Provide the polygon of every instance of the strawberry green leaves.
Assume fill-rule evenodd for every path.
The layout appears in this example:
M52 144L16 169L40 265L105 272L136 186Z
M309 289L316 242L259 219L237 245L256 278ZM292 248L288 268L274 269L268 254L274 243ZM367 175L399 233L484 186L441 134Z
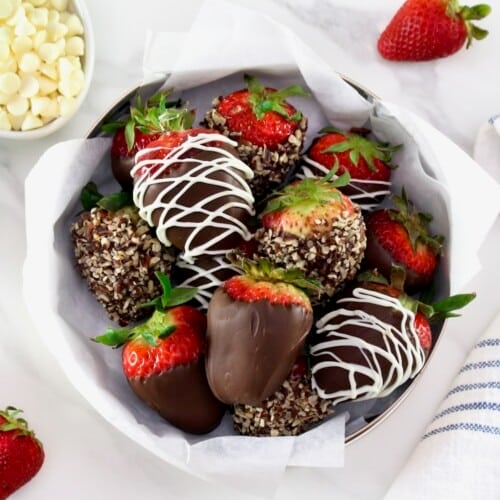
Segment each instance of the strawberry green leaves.
M85 211L90 211L92 208L97 207L103 208L114 212L128 206L133 206L133 201L131 193L125 192L117 192L104 196L99 192L95 183L93 182L89 182L82 188L80 195L80 201Z
M285 100L290 97L308 97L311 95L298 85L292 85L280 90L271 90L263 86L255 77L248 75L244 75L244 79L247 85L249 92L249 101L257 118L261 120L267 112L272 111L292 121L298 121L302 118L302 114L298 110L291 116L285 106Z

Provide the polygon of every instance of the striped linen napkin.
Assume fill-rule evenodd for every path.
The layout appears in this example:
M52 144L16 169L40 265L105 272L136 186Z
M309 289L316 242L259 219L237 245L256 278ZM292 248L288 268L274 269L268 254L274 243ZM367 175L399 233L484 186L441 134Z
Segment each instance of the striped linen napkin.
M500 500L500 315L499 313L471 351L465 363L459 372L451 388L406 465L395 480L384 500L427 499L463 499Z

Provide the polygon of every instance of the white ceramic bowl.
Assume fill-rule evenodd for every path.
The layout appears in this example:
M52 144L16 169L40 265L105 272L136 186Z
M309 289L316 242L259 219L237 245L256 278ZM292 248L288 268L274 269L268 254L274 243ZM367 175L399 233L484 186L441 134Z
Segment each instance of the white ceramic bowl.
M81 106L88 92L93 74L95 58L95 45L93 31L90 17L84 0L69 0L68 9L79 16L83 26L84 31L85 53L82 59L82 67L85 76L84 85L80 93L76 98L76 105L72 112L63 117L59 117L41 127L32 130L22 131L14 131L0 130L0 139L5 139L26 140L37 139L49 135L63 127L75 114Z

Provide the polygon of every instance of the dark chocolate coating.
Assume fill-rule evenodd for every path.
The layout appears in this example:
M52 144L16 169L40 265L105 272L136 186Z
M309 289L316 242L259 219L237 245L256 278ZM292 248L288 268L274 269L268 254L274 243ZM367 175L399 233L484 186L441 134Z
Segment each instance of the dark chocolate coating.
M368 225L366 233L367 239L367 244L362 265L363 269L368 270L376 270L390 281L392 268L393 264L402 267L405 271L404 291L408 294L414 294L421 291L432 282L433 274L425 275L418 273L411 269L401 262L395 261L390 252L381 245L377 237L373 234Z
M133 185L133 181L132 177L130 173L135 164L135 155L128 157L122 156L118 157L112 156L111 159L111 168L113 176L125 191L132 191Z
M384 307L380 305L366 302L361 303L349 302L341 302L338 307L347 310L361 310L368 315L373 316L400 330L403 319L402 313L396 309ZM351 385L349 377L352 375L346 370L339 367L331 367L318 371L314 376L317 385L327 393L334 393L338 391L349 390ZM384 342L384 335L375 328L370 328L365 320L363 326L346 323L341 327L342 335L352 336L363 340L367 344L375 346L382 351L387 351L387 347ZM365 351L356 346L336 346L334 352L337 357L349 363L368 367L371 359L367 359ZM384 381L388 381L388 386L396 381L396 375L390 376L392 365L385 357L378 355L376 357ZM351 284L338 296L337 300L346 297L351 297L354 288L377 289L372 283ZM358 387L372 384L372 379L356 370L355 377L355 385ZM328 352L312 356L313 367L321 362L330 360ZM324 333L317 333L311 337L311 346L316 345L328 339ZM345 315L338 315L332 324L340 325L344 321L348 321L352 318ZM405 371L408 365L408 360L405 356L401 356L401 365ZM391 344L390 351L395 353L397 348ZM334 310L337 306L333 305L329 310ZM406 328L410 328L406 319Z
M153 375L147 378L132 378L128 379L129 384L138 397L157 412L172 425L186 432L197 434L202 434L210 432L218 426L225 412L225 405L216 399L207 383L204 364L204 358L200 357L195 361L187 365L181 365L157 375Z
M193 210L188 212L179 222L193 222L202 225L203 229L199 231L191 243L193 247L199 246L219 235L220 230L211 224L204 224L207 216L202 212ZM178 203L186 207L191 207L197 204L200 200L220 191L220 187L207 184L200 179L200 183L192 186L179 198ZM178 249L183 250L186 242L192 231L191 228L177 226L168 229L167 236L170 242ZM237 232L232 232L209 248L209 249L223 252L232 249L243 240ZM206 210L213 211L228 203L235 202L241 203L241 198L231 195L217 198L203 206ZM170 167L164 177L179 177L187 173L192 166L190 162L180 162L174 166ZM164 188L161 182L150 186L147 190L144 197L145 206L154 202ZM238 207L230 207L224 212L228 215L247 224L250 218L249 211ZM209 178L216 179L240 188L240 186L234 177L228 173L218 170L210 174ZM193 152L192 157L202 160L215 160L219 157L216 152L203 151L201 152ZM186 186L184 182L163 197L162 201L166 203ZM162 209L158 209L153 212L152 217L153 224L157 226L162 213ZM224 149L228 150L237 157L237 151L229 146L221 145ZM171 209L168 217L177 215L180 210L176 209ZM216 217L213 222L228 222L220 217Z
M233 300L222 288L217 288L208 307L207 324L207 343L206 368L209 385L217 398L229 404L237 403L258 406L278 389L289 373L304 343L313 321L312 311L308 311L303 307L295 305L288 306L272 305L264 300L248 303Z

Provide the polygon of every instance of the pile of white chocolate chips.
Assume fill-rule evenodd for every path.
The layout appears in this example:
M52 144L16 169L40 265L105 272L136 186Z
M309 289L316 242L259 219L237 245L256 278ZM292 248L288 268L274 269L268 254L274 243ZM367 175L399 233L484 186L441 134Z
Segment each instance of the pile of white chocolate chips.
M85 77L82 67L82 60L85 50L83 25L78 15L70 11L68 0L0 0L0 130L30 130L38 128L59 117L71 114L75 107L77 97L83 89Z

